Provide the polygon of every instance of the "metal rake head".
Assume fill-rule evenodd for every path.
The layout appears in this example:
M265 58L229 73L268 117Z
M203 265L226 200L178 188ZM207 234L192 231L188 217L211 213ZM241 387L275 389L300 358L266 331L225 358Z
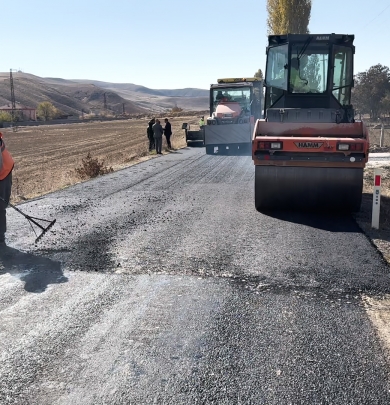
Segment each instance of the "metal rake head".
M46 228L42 228L43 230L41 234L35 239L35 243L37 243L51 227L55 224L56 220L55 218L54 220L50 222L48 226Z

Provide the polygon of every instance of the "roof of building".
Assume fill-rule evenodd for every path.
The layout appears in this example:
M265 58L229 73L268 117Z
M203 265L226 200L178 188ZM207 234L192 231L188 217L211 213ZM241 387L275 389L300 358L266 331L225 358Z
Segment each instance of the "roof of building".
M15 108L15 110L36 110L36 108L25 106L19 103L16 103ZM12 104L5 104L7 105L0 106L0 110L12 110Z

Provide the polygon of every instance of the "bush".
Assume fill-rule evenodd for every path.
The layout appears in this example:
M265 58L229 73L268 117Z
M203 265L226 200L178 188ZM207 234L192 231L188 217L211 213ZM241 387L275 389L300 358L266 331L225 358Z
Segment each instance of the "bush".
M0 114L0 122L10 122L12 121L12 117L10 113L3 111L1 111Z
M94 178L100 175L103 175L114 171L112 167L108 168L104 166L104 161L99 162L97 158L95 159L91 157L89 152L86 157L86 158L82 159L82 166L75 169L77 174L81 179Z

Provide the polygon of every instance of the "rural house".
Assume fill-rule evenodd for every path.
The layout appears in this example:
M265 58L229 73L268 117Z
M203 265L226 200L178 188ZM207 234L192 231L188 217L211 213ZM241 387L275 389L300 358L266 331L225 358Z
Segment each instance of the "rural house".
M36 121L36 109L34 108L28 107L23 105L19 103L16 103L14 111L15 116L18 116L20 120L31 120ZM4 111L10 114L12 113L12 106L11 104L7 104L0 107L0 112Z

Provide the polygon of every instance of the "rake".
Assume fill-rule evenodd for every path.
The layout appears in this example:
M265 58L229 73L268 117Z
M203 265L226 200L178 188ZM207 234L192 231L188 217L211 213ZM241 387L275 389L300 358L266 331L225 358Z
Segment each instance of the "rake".
M35 243L37 243L51 227L55 224L56 220L56 219L52 220L52 221L41 218L35 217L28 215L23 212L18 208L9 202L7 203L4 199L0 197L0 201L1 200L7 205L8 205L14 209L22 215L28 220L31 227L33 231L36 236ZM39 236L32 225L33 224L34 224L42 230L42 231ZM45 226L44 226L38 222L36 221L41 221L47 223L49 224Z

